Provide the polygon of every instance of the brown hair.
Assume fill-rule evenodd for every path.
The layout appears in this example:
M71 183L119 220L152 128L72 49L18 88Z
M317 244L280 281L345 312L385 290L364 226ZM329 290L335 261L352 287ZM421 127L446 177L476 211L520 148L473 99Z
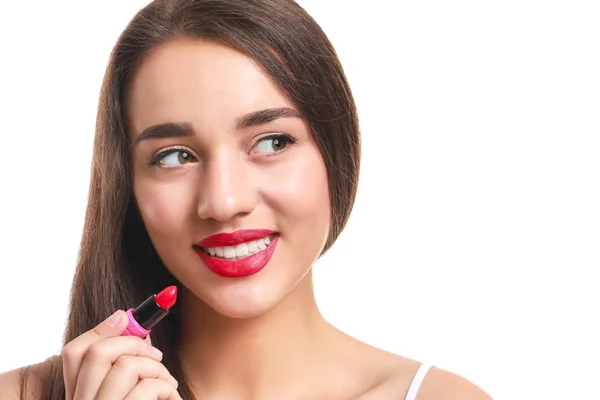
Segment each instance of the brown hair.
M298 108L308 122L327 167L331 208L331 228L323 253L329 249L345 226L354 203L359 172L360 152L360 139L357 113L350 89L334 48L316 22L294 0L156 0L137 13L120 37L111 55L100 94L88 204L78 263L71 292L70 311L64 338L65 344L92 328L117 309L126 309L175 281L161 261L153 247L136 208L132 193L132 179L127 131L126 102L127 91L137 67L149 51L161 44L178 37L202 38L215 41L239 50L255 60ZM179 314L177 308L163 322L154 328L151 336L154 345L164 352L163 362L180 384L179 389L183 398L192 398L177 356ZM60 357L49 360L51 366L43 388L43 398L63 400L65 396Z

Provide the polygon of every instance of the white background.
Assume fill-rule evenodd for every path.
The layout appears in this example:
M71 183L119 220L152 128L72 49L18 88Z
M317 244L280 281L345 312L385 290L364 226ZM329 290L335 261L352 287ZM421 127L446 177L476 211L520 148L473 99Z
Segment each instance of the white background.
M358 200L350 223L334 248L316 266L316 290L323 313L342 329L374 345L454 371L479 384L496 399L600 399L600 347L598 271L600 262L600 13L595 1L425 1L413 2L300 0L325 30L340 54L358 104L365 147ZM2 159L0 166L0 308L0 372L42 360L60 350L69 292L85 210L98 93L109 53L123 27L146 0L64 1L5 2L0 12L0 116Z

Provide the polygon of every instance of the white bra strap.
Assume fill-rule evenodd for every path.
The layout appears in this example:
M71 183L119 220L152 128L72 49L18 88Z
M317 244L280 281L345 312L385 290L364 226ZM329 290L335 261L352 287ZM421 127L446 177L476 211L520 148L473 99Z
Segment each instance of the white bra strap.
M427 373L432 367L432 365L426 364L421 364L421 365L414 376L407 393L405 400L415 400L418 392L423 381Z

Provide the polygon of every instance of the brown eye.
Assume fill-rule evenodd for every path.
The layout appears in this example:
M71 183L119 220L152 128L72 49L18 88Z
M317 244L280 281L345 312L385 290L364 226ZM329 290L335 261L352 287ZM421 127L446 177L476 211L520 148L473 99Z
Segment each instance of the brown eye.
M166 168L177 167L187 163L196 161L196 158L189 152L184 149L169 149L155 155L152 159L148 164L151 166L159 165Z
M273 135L270 135L260 139L255 146L253 152L256 153L276 153L284 150L288 145L296 143L294 142L296 141L289 136L284 134L277 134Z
M178 154L178 160L181 164L191 161L192 156L188 153L184 151L180 151L180 152L175 153Z

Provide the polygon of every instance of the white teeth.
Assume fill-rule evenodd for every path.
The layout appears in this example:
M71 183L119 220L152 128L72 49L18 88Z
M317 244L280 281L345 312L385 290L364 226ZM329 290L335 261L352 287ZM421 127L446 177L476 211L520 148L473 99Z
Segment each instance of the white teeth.
M231 259L242 258L254 254L263 250L272 242L272 235L264 238L247 242L241 243L235 246L229 246L206 248L204 250L208 255Z
M242 257L248 255L249 251L249 246L245 243L241 243L235 247L235 253L237 257Z
M230 246L225 246L223 249L225 259L226 258L235 258L236 255L235 248Z
M257 241L252 241L247 243L248 248L248 252L256 252L258 249Z

